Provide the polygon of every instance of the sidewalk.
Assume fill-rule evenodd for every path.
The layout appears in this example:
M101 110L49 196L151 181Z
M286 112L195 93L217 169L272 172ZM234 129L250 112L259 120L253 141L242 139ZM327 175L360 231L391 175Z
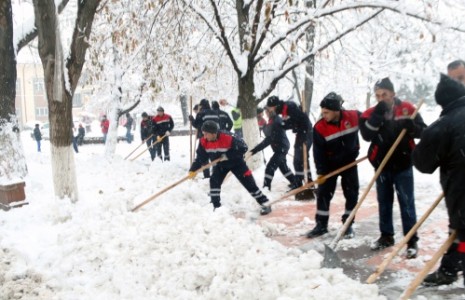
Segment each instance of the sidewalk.
M297 247L305 251L312 249L324 255L324 244L330 244L341 227L341 216L344 209L344 198L339 187L331 203L329 227L329 233L316 239L307 239L304 234L315 226L314 219L316 207L316 201L299 201L291 200L282 202L273 206L273 213L259 218L260 222L264 229L271 238L289 247ZM391 247L379 252L370 250L371 243L379 237L377 204L375 192L373 188L365 200L356 216L354 225L355 237L350 240L342 239L338 244L337 254L342 261L344 273L351 278L363 283L383 260L384 256L390 253L394 249ZM435 216L433 211L432 216L426 220L424 225L419 230L419 256L415 259L405 260L405 249L401 250L377 281L381 294L390 299L397 299L437 250L447 237L447 227L446 218ZM419 287L411 299L465 299L465 290L463 284L462 276L453 285L431 288ZM397 200L395 200L394 213L396 232L395 238L397 243L403 238ZM429 204L423 202L417 209L417 218L419 219L427 209ZM444 214L440 210L437 214ZM438 267L434 267L433 271Z

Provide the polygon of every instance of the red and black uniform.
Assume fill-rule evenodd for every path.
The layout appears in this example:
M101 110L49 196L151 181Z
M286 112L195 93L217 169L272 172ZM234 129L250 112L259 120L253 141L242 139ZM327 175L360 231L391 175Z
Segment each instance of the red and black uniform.
M358 136L360 111L352 110L341 110L339 120L334 122L328 122L322 119L315 124L313 134L313 150L314 158L317 174L321 175L325 175L354 161L359 154L360 145ZM341 176L341 184L344 196L346 200L345 207L345 211L342 217L344 223L357 203L359 190L359 185L357 165L335 176L328 178L324 183L318 186L317 201L316 221L325 227L327 227L329 216L330 202L334 195L338 176Z
M213 172L210 178L210 195L212 204L216 208L221 206L220 199L221 186L228 172L231 171L239 181L255 199L260 205L268 201L266 197L257 186L255 181L252 175L252 171L248 168L243 158L247 150L247 146L244 141L228 133L220 131L217 135L217 140L209 142L205 137L201 137L199 145L196 151L196 157L189 171L198 170L201 166L207 164L208 160L212 161L219 158L223 155L226 155L227 159L216 164L213 168Z
M162 159L162 147L163 145L164 158L165 162L170 160L169 149L169 136L168 136L174 127L174 123L172 117L168 114L164 113L163 115L157 115L153 117L152 121L154 125L154 135L159 138L165 136L161 142L157 143L155 147L156 156Z
M269 118L268 124L263 127L263 131L265 135L265 139L254 148L251 151L253 155L264 149L270 145L274 153L266 166L264 182L264 186L271 190L271 184L276 170L279 168L281 172L292 185L292 186L296 185L295 179L294 175L287 165L286 156L290 147L290 144L285 131L282 126L282 120L278 115Z
M289 101L284 102L280 100L276 109L276 113L281 114L283 122L283 127L286 129L291 129L296 134L294 146L294 159L293 163L297 182L301 185L304 178L304 164L303 145L306 144L307 156L307 164L308 168L307 175L310 182L312 178L309 161L309 152L312 145L312 125L310 121L309 116L300 109L295 102Z
M376 107L371 107L362 114L360 118L360 130L362 137L366 140L371 142L368 152L368 157L371 164L377 169L403 128L401 121L410 118L416 108L410 103L396 98L390 116L380 115L373 113ZM383 170L402 171L412 166L411 154L415 146L414 138L419 138L422 131L426 126L419 114L414 118L414 126L413 130L407 133L398 145Z
M155 147L150 146L157 140L153 134L153 129L152 116L148 116L146 120L142 119L141 123L141 127L140 131L141 135L141 139L142 141L146 140L147 147L149 148L149 152L151 157L152 162L153 161L155 157Z

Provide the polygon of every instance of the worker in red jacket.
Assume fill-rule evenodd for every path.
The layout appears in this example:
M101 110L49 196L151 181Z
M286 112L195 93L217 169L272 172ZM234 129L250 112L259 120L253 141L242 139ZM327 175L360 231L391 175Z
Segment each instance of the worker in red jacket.
M153 117L152 121L154 128L154 134L158 142L155 146L155 150L156 156L163 160L162 155L162 147L164 154L164 161L170 161L169 146L169 137L174 127L174 123L172 118L169 114L165 114L164 108L160 106L157 109L157 115Z

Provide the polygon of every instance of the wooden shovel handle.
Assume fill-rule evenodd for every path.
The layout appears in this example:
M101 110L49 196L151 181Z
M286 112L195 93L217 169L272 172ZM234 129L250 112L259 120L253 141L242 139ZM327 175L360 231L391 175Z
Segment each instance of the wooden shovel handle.
M383 261L377 268L375 272L370 275L366 282L366 283L370 284L376 281L378 277L382 274L387 266L392 260L400 251L403 247L410 239L414 235L417 230L424 222L428 218L431 213L437 206L443 198L445 194L441 193L434 202L429 209L425 212L421 218L410 230L400 243L397 244L394 249Z
M447 250L452 244L456 237L456 231L454 230L445 242L433 256L430 261L428 261L423 269L419 272L415 278L409 285L402 295L400 299L405 300L409 299L410 297L426 276L439 259Z
M160 139L158 139L154 142L148 147L145 149L135 157L130 160L133 161L139 157L146 151L150 148L152 147L163 140L166 136L167 135L163 135Z
M183 182L190 178L188 177L190 176L185 176L179 180L172 184L171 184L148 198L132 209L132 212L134 212L146 204L162 194L178 185ZM203 171L203 170L212 166L215 165L223 159L219 158L215 160L206 165L205 165L193 172L197 173Z
M144 139L144 141L140 144L130 153L124 158L124 160L128 159L138 148L139 150L139 147L143 145L147 140L153 136L153 134L151 134L148 138Z

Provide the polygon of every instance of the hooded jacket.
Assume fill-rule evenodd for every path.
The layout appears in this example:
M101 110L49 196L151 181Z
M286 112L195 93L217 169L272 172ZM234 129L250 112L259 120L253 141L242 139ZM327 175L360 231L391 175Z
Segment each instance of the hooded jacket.
M450 221L451 228L456 229L465 229L465 121L465 86L442 74L441 79L437 87L435 95L436 102L441 105L443 109L439 118L427 128L423 132L420 141L412 154L414 166L421 172L428 173L433 173L439 166L440 170L440 182L444 192Z

